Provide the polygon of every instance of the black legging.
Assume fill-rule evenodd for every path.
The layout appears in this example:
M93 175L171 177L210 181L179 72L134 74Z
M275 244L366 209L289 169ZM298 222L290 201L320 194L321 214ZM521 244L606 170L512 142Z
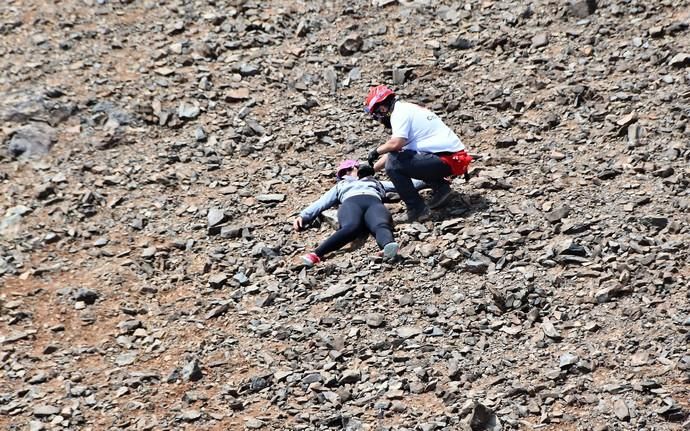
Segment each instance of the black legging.
M379 198L368 195L359 195L348 198L343 202L338 210L338 219L340 228L320 245L315 251L316 255L322 258L327 254L337 250L354 240L362 233L365 226L375 236L377 244L381 248L393 241L393 237L390 213Z

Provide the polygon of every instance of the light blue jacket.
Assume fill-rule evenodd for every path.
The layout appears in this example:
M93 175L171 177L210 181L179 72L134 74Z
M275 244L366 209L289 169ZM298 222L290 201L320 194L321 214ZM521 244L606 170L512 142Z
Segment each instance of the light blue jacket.
M340 204L350 197L361 195L367 195L375 197L383 201L389 192L396 192L395 188L392 182L388 181L379 181L372 177L367 177L362 179L352 176L344 176L336 185L305 209L300 212L300 216L305 224L310 223L324 211L338 204ZM418 190L423 188L427 185L421 180L413 179L413 184Z

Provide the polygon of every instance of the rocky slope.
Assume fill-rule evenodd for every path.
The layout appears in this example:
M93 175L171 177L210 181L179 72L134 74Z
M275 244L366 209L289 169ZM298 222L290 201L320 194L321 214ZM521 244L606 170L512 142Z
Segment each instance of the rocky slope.
M684 0L539 1L245 1L9 0L0 5L0 284L0 425L5 429L326 429L371 430L623 429L674 430L690 426L690 306L688 256L690 125L690 3ZM404 259L381 263L372 241L305 271L294 260L332 231L327 225L298 234L290 228L295 213L332 185L334 165L343 157L360 157L387 136L361 109L368 86L390 84L402 98L426 105L444 117L476 157L471 182L455 180L455 197L427 223L397 226Z

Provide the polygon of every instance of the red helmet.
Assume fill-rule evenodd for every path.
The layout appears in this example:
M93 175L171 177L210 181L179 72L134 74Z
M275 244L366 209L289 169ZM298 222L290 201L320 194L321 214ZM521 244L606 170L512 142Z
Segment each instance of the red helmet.
M375 106L380 103L384 101L391 96L395 96L395 93L391 89L384 85L380 85L375 87L371 87L365 100L365 111L371 114Z

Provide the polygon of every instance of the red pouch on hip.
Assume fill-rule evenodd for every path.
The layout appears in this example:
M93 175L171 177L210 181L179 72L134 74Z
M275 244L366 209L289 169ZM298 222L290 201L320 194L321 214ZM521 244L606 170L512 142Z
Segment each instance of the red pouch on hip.
M467 174L468 168L470 164L473 160L472 157L463 150L447 155L439 156L440 159L451 168L451 176L459 176Z

